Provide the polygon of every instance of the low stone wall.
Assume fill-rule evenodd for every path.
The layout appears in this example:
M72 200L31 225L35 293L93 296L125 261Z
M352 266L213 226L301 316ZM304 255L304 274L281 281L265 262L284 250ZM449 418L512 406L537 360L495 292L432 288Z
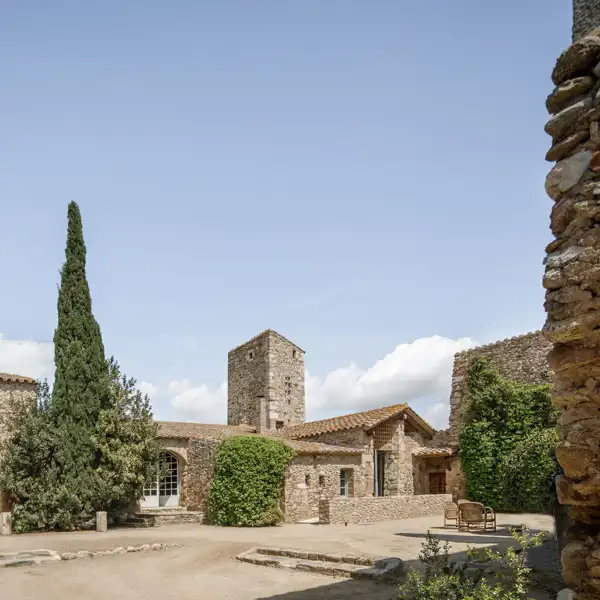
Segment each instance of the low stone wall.
M348 523L360 523L393 520L432 515L442 515L444 503L452 501L452 497L449 493L439 495L422 495L387 497L370 497L324 500L319 503L319 519L321 524Z

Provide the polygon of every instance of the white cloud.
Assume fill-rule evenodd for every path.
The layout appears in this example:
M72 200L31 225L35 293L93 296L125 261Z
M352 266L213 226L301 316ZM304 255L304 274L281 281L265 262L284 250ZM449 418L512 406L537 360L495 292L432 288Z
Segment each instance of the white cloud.
M448 423L450 385L454 353L473 347L477 344L469 338L452 339L438 336L417 339L411 343L401 344L370 367L363 368L352 362L347 366L336 369L321 377L306 373L306 398L307 418L312 420L354 412L397 403L418 403L417 411L436 428L446 428ZM204 384L194 385L190 380L175 380L166 387L174 417L210 423L225 423L227 408L227 386L225 382L215 389Z
M137 388L141 393L149 396L149 398L153 398L157 393L157 387L153 384L149 382L144 381L137 383Z
M53 343L44 343L27 340L10 340L0 333L0 372L12 373L37 379L49 378L50 384L54 374L53 347Z
M361 368L353 362L348 366L337 369L322 377L306 375L307 416L310 420L365 410L385 405L406 402L410 404L419 399L432 398L437 401L419 412L437 428L447 427L448 405L453 358L455 353L474 346L475 342L469 338L453 339L437 336L418 339L411 343L401 344L369 368Z
M227 385L225 381L217 388L212 388L204 384L195 386L188 380L176 380L169 383L167 387L168 393L173 396L170 402L177 417L208 423L225 423L227 418Z

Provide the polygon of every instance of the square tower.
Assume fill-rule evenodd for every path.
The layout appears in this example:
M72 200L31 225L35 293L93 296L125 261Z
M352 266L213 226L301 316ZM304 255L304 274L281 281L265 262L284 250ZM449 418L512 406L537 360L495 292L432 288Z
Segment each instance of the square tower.
M285 426L303 423L305 419L305 396L304 351L300 348L273 330L267 330L228 353L228 425L254 425L259 432L277 429Z

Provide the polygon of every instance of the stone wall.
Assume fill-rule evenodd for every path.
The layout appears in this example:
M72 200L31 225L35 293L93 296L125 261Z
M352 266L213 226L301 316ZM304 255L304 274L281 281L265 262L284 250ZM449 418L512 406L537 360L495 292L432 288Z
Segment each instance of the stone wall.
M345 523L365 523L433 515L440 515L440 524L442 524L443 506L453 498L449 495L421 495L419 496L371 497L325 500L321 501L319 505L319 511L320 523L324 524Z
M365 492L364 471L361 467L361 455L319 455L315 456L301 455L295 457L287 467L284 489L284 510L286 523L294 523L319 517L319 501L327 499L340 498L340 470L345 469L351 472L350 493L356 496L363 496Z
M573 0L573 30L572 28L573 41L576 41L594 29L600 26L600 0Z
M185 476L182 482L182 493L185 500L182 506L186 507L188 510L201 511L208 516L207 503L207 495L214 472L215 453L220 440L190 438L188 442L187 451L187 463L185 471Z
M4 381L0 377L0 444L5 441L9 432L12 410L16 403L34 403L37 392L37 384L33 382ZM0 490L0 512L9 512L11 508L2 490Z
M600 414L600 30L592 35L581 38L561 54L552 73L554 88L545 104L551 116L544 130L552 137L552 146L546 157L550 161L558 161L547 176L546 191L554 202L551 214L551 229L555 239L546 248L546 268L543 283L546 290L545 306L547 315L544 334L554 345L548 362L554 373L553 403L564 411L559 419L557 457L565 474L556 480L559 501L570 506L575 523L570 527L562 554L565 583L576 592L578 600L600 598ZM598 20L598 2L575 2L575 32L587 29L590 24L577 10L595 11Z
M259 422L258 399L263 396L266 404L267 418L266 428L275 430L277 421L281 421L284 425L296 425L304 422L305 408L304 352L298 347L275 332L270 329L228 353L228 424L257 426Z
M494 364L505 377L518 382L539 384L552 382L552 373L548 365L547 356L552 346L545 338L541 331L535 332L507 339L458 353L454 357L451 392L450 397L450 429L448 442L456 444L459 436L462 411L468 390L467 371L469 362L476 356L484 357Z

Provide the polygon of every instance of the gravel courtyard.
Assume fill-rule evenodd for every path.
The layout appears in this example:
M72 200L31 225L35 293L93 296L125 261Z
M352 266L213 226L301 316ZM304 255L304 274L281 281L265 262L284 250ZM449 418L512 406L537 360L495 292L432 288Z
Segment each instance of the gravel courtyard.
M0 538L0 553L45 548L61 551L94 550L157 542L182 545L161 551L48 563L40 566L11 568L0 570L0 600L57 600L72 597L90 600L126 599L131 600L256 600L260 599L317 600L367 597L377 600L396 598L395 586L333 578L326 576L245 564L235 560L236 555L257 544L314 551L374 554L400 557L409 565L415 562L427 531L451 542L453 554L464 553L469 545L473 547L491 546L504 547L511 541L505 526L526 524L533 529L552 530L552 519L537 515L500 516L500 528L496 534L459 533L455 530L441 528L441 517L430 517L361 525L338 526L294 525L264 529L219 528L197 525L168 526L154 529L134 530L112 530L104 534L88 532L25 535Z

